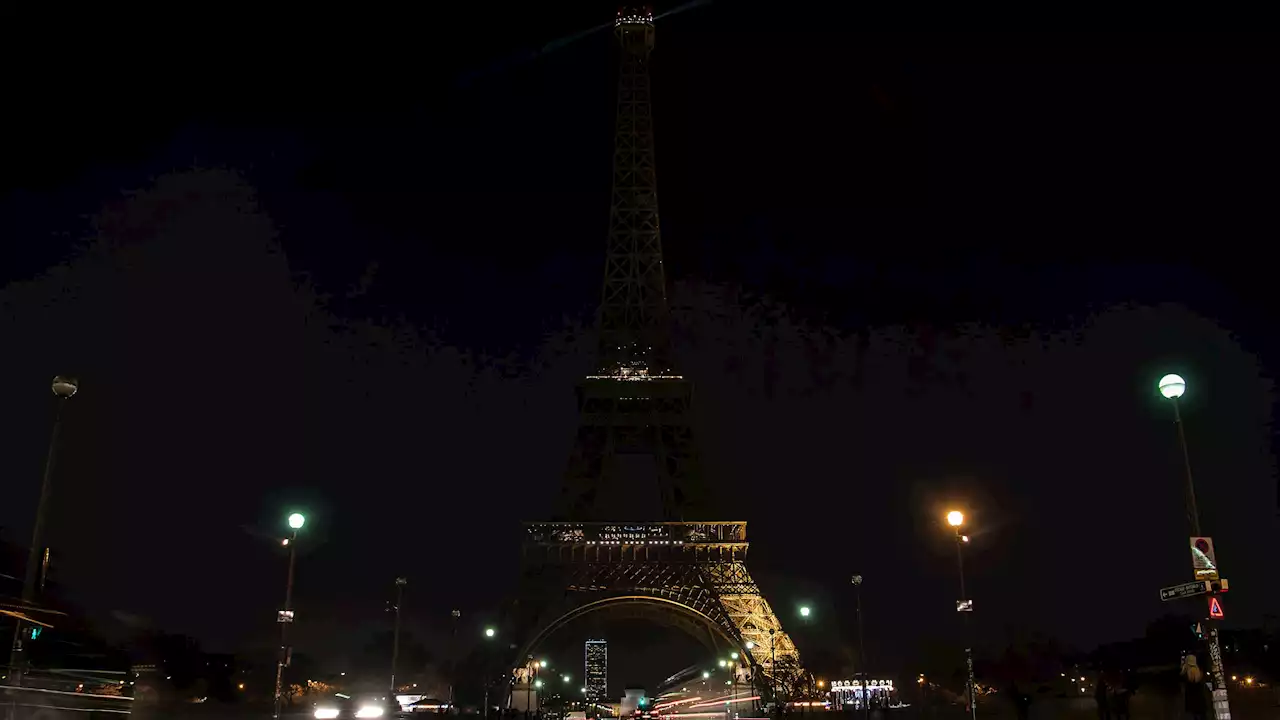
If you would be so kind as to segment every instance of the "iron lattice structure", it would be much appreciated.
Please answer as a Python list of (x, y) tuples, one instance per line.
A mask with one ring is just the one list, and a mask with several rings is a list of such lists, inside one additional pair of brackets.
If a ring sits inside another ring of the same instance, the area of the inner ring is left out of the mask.
[(614, 29), (621, 51), (617, 96), (612, 201), (599, 322), (598, 371), (578, 385), (579, 428), (566, 473), (558, 515), (563, 520), (597, 520), (596, 490), (611, 483), (614, 456), (624, 453), (650, 453), (655, 461), (664, 520), (697, 517), (707, 509), (699, 473), (691, 417), (692, 385), (673, 371), (655, 175), (653, 120), (650, 99), (649, 59), (654, 41), (652, 14), (648, 9), (623, 8), (618, 14)]
[[(784, 666), (798, 672), (799, 658), (795, 647), (747, 570), (746, 522), (689, 522), (706, 515), (705, 497), (698, 476), (691, 413), (692, 385), (673, 370), (655, 180), (653, 123), (650, 102), (649, 58), (654, 42), (653, 18), (650, 9), (622, 8), (614, 25), (622, 56), (618, 84), (612, 204), (600, 319), (600, 340), (597, 371), (578, 385), (580, 424), (565, 476), (557, 522), (526, 524), (522, 587), (504, 622), (523, 642), (515, 663), (523, 662), (545, 637), (580, 616), (606, 608), (615, 613), (643, 616), (681, 627), (714, 648), (737, 649), (767, 679)], [(597, 515), (596, 490), (614, 482), (612, 458), (622, 453), (647, 453), (655, 459), (664, 517), (662, 522), (609, 522)]]
[(547, 636), (585, 614), (608, 608), (617, 613), (660, 620), (689, 632), (715, 651), (732, 648), (752, 658), (752, 667), (768, 678), (774, 666), (799, 669), (799, 653), (746, 568), (748, 547), (745, 522), (562, 523), (527, 523), (523, 557), (525, 569), (524, 584), (511, 621), (519, 628), (535, 630), (518, 657), (528, 657)]

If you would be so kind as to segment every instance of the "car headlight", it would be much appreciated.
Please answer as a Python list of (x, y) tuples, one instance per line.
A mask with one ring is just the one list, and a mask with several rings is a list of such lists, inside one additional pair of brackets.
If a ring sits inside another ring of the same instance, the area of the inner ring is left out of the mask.
[(318, 707), (314, 712), (314, 717), (320, 720), (328, 720), (339, 717), (339, 709), (335, 707)]
[(380, 717), (384, 714), (384, 710), (381, 706), (367, 705), (365, 706), (361, 706), (357, 711), (356, 718), (375, 718)]

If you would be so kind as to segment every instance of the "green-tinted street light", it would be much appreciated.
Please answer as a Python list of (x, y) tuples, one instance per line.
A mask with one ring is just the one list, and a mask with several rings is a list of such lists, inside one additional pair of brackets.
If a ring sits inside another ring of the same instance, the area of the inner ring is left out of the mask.
[(806, 606), (801, 606), (799, 609), (799, 613), (801, 616), (806, 618), (810, 616), (811, 612), (810, 607)]
[(1161, 378), (1158, 383), (1158, 388), (1163, 397), (1169, 399), (1176, 400), (1184, 394), (1186, 386), (1186, 382), (1181, 376), (1174, 374), (1170, 374)]
[(288, 523), (289, 527), (295, 530), (301, 529), (305, 523), (305, 517), (300, 513), (295, 512), (288, 516)]
[(496, 635), (496, 631), (493, 627), (488, 627), (484, 629), (484, 634), (486, 638), (492, 638)]

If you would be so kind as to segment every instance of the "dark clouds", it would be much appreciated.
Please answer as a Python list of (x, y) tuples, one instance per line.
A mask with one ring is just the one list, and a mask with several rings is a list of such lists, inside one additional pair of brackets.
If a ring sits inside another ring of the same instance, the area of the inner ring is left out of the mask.
[[(594, 340), (584, 322), (553, 323), (537, 352), (505, 356), (503, 337), (488, 337), (483, 351), (454, 345), (444, 332), (406, 318), (345, 314), (291, 263), (252, 187), (229, 170), (196, 170), (166, 175), (103, 210), (91, 237), (66, 262), (0, 293), (5, 354), (0, 390), (5, 436), (0, 452), (11, 490), (1, 521), (19, 538), (27, 534), (51, 411), (46, 382), (56, 372), (79, 371), (84, 388), (69, 410), (51, 530), (61, 577), (93, 605), (133, 612), (222, 648), (240, 646), (268, 633), (284, 570), (271, 533), (287, 507), (303, 505), (313, 514), (299, 571), (299, 615), (326, 623), (298, 628), (315, 649), (345, 647), (361, 622), (379, 614), (391, 577), (410, 576), (418, 623), (459, 606), (481, 611), (507, 590), (517, 561), (517, 521), (547, 516), (575, 424), (571, 384), (588, 367)], [(985, 630), (1042, 629), (1081, 644), (1136, 634), (1158, 607), (1155, 589), (1184, 579), (1187, 561), (1178, 458), (1169, 410), (1155, 395), (1154, 379), (1173, 368), (1190, 379), (1185, 409), (1206, 530), (1216, 537), (1222, 567), (1238, 587), (1227, 612), (1231, 622), (1256, 623), (1277, 589), (1263, 541), (1277, 531), (1270, 439), (1271, 384), (1229, 331), (1179, 306), (1116, 306), (1049, 327), (874, 327), (862, 341), (847, 330), (819, 325), (781, 301), (687, 278), (673, 287), (684, 371), (696, 380), (703, 460), (724, 515), (751, 521), (754, 567), (781, 614), (803, 593), (818, 594), (827, 614), (848, 613), (847, 575), (863, 573), (871, 643), (881, 658), (905, 659), (916, 640), (950, 627), (954, 573), (940, 510), (956, 502), (974, 519), (970, 582)]]

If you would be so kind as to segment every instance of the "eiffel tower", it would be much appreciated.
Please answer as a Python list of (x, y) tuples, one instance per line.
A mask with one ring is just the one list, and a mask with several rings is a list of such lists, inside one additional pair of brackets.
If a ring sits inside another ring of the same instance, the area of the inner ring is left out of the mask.
[[(797, 649), (749, 574), (745, 563), (748, 547), (745, 522), (707, 522), (706, 492), (698, 478), (691, 414), (692, 384), (673, 370), (655, 178), (654, 139), (650, 100), (649, 57), (655, 41), (653, 15), (649, 7), (623, 7), (617, 14), (614, 31), (622, 54), (618, 81), (613, 186), (596, 371), (577, 386), (580, 420), (554, 522), (525, 523), (522, 587), (504, 623), (523, 641), (515, 660), (522, 665), (549, 635), (584, 615), (607, 610), (614, 616), (643, 617), (685, 630), (714, 651), (735, 650), (746, 660), (757, 682), (799, 670)], [(602, 517), (597, 491), (619, 481), (615, 460), (627, 453), (650, 454), (656, 463), (663, 518), (659, 521), (622, 522)]]

